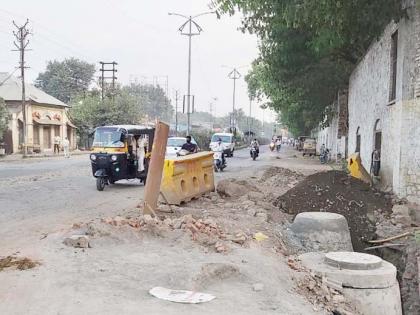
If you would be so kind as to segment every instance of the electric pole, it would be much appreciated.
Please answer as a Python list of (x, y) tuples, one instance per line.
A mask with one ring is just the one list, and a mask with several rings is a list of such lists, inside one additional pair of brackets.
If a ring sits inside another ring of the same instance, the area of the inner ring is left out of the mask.
[[(181, 14), (175, 13), (167, 13), (170, 15), (179, 16), (188, 20), (179, 27), (179, 32), (180, 30), (181, 35), (188, 36), (189, 47), (188, 50), (188, 74), (187, 95), (186, 94), (187, 101), (187, 135), (190, 135), (191, 123), (190, 119), (191, 111), (191, 47), (192, 37), (200, 35), (203, 30), (200, 25), (196, 23), (193, 19), (194, 19), (200, 16), (209, 14), (213, 14), (216, 12), (206, 12), (193, 16), (186, 16)], [(196, 30), (193, 32), (192, 26), (195, 26)]]
[(209, 104), (209, 109), (211, 118), (212, 130), (214, 127), (214, 119), (213, 110), (214, 110), (216, 106), (213, 102), (217, 102), (217, 97), (213, 97), (211, 102)]
[(252, 100), (250, 96), (249, 103), (249, 110), (248, 131), (248, 136), (250, 139), (251, 135), (251, 128), (252, 118), (251, 114), (252, 106)]
[(178, 94), (178, 90), (176, 90), (175, 93), (176, 97), (175, 95), (175, 127), (176, 131), (175, 135), (178, 136), (178, 102), (179, 98)]
[(17, 49), (13, 51), (20, 51), (20, 58), (18, 70), (19, 68), (21, 72), (21, 81), (22, 89), (21, 94), (22, 97), (21, 102), (23, 121), (23, 153), (25, 157), (28, 153), (27, 146), (27, 115), (26, 106), (25, 83), (25, 69), (28, 68), (25, 64), (25, 51), (28, 51), (27, 47), (29, 43), (27, 37), (30, 33), (27, 27), (29, 20), (27, 19), (26, 23), (22, 26), (18, 26), (13, 20), (13, 23), (17, 30), (12, 32), (17, 40), (13, 42)]
[(229, 78), (233, 80), (233, 98), (232, 107), (231, 126), (231, 130), (235, 135), (236, 133), (236, 121), (235, 108), (236, 88), (236, 80), (240, 78), (242, 76), (241, 75), (236, 68), (233, 68), (233, 69), (228, 75)]
[[(118, 63), (114, 61), (112, 62), (104, 62), (100, 61), (99, 63), (101, 66), (100, 70), (101, 74), (100, 81), (101, 79), (101, 98), (103, 102), (105, 95), (106, 85), (105, 80), (109, 79), (113, 80), (111, 81), (112, 91), (112, 96), (114, 96), (115, 88), (115, 83), (117, 79), (116, 74), (117, 71), (116, 66)], [(104, 75), (108, 72), (112, 72), (112, 76), (108, 76)], [(112, 68), (111, 68), (107, 66), (112, 66)]]

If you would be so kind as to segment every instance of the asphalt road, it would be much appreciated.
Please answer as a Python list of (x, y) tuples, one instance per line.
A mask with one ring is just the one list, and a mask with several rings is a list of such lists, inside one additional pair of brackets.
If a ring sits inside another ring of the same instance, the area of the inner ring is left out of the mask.
[[(39, 239), (42, 235), (70, 225), (75, 222), (84, 221), (109, 215), (116, 215), (124, 209), (135, 208), (143, 196), (144, 186), (137, 180), (121, 181), (111, 186), (107, 186), (103, 192), (96, 191), (95, 181), (91, 173), (88, 155), (72, 156), (70, 159), (56, 158), (33, 160), (24, 160), (13, 162), (0, 162), (0, 228), (2, 240), (0, 248), (5, 247), (11, 249), (35, 239)], [(265, 152), (267, 148), (261, 148), (261, 155), (255, 162), (250, 158), (248, 148), (235, 152), (235, 157), (228, 159), (228, 166), (223, 173), (217, 173), (216, 179), (227, 177), (235, 177), (243, 170), (257, 165), (270, 164), (270, 156)]]
[[(127, 209), (134, 209), (139, 204), (144, 192), (144, 187), (138, 180), (120, 181), (114, 185), (108, 186), (101, 192), (97, 191), (95, 181), (91, 173), (89, 155), (78, 155), (66, 160), (62, 157), (45, 159), (23, 160), (12, 162), (0, 162), (0, 240), (0, 250), (5, 249), (11, 250), (34, 240), (38, 240), (45, 233), (50, 233), (70, 226), (76, 222), (85, 222), (92, 219), (118, 215)], [(250, 157), (248, 148), (236, 151), (234, 157), (227, 159), (228, 166), (223, 173), (216, 173), (216, 181), (225, 178), (249, 176), (268, 166), (275, 165), (305, 172), (306, 166), (309, 173), (313, 173), (319, 163), (316, 159), (297, 158), (295, 149), (283, 148), (281, 153), (269, 152), (268, 147), (263, 145), (260, 150), (260, 155), (255, 162)]]

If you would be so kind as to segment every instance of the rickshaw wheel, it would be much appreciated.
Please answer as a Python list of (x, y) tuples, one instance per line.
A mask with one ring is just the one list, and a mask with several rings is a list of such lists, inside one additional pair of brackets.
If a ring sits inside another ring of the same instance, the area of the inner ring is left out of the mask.
[(105, 187), (105, 179), (101, 177), (97, 177), (96, 180), (96, 186), (98, 191), (103, 191)]

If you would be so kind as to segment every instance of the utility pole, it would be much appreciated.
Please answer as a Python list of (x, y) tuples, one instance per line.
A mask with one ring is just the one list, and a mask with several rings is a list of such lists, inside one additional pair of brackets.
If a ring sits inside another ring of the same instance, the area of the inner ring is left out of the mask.
[(178, 94), (178, 90), (176, 90), (175, 93), (176, 94), (175, 99), (175, 120), (176, 136), (178, 136), (178, 102), (179, 98)]
[(214, 127), (214, 119), (213, 110), (215, 109), (216, 105), (216, 104), (212, 102), (216, 102), (218, 100), (217, 97), (213, 97), (211, 102), (209, 104), (209, 111), (211, 116), (212, 130)]
[(17, 49), (13, 51), (20, 51), (20, 57), (19, 68), (21, 72), (21, 83), (22, 87), (21, 96), (22, 96), (21, 101), (23, 120), (23, 153), (25, 157), (28, 153), (27, 146), (27, 116), (26, 105), (25, 82), (25, 69), (28, 68), (25, 64), (25, 51), (29, 50), (25, 48), (30, 44), (27, 37), (30, 33), (27, 27), (29, 21), (28, 18), (23, 26), (17, 25), (14, 20), (13, 23), (17, 30), (12, 32), (17, 40), (13, 42)]
[[(181, 35), (188, 36), (189, 47), (188, 50), (188, 76), (187, 93), (186, 98), (187, 96), (187, 135), (190, 135), (191, 123), (190, 119), (191, 111), (191, 47), (192, 37), (200, 35), (203, 30), (200, 25), (196, 23), (193, 19), (194, 19), (200, 16), (209, 14), (213, 14), (216, 12), (206, 12), (193, 16), (186, 16), (181, 14), (175, 13), (167, 13), (170, 15), (179, 16), (188, 20), (182, 24), (179, 28)], [(197, 30), (193, 32), (192, 27), (194, 25)]]
[[(109, 79), (113, 80), (111, 81), (112, 91), (113, 95), (114, 95), (115, 87), (115, 83), (117, 79), (116, 74), (117, 70), (118, 71), (115, 66), (119, 64), (115, 61), (111, 62), (104, 62), (100, 61), (99, 63), (101, 66), (100, 70), (101, 74), (100, 81), (101, 79), (101, 98), (103, 102), (105, 95), (105, 84), (106, 86), (105, 80)], [(112, 72), (112, 76), (106, 76), (104, 75), (108, 72)], [(108, 66), (112, 66), (112, 68), (105, 68)]]
[(250, 97), (249, 102), (249, 116), (248, 120), (249, 118), (248, 125), (248, 136), (250, 139), (251, 135), (251, 128), (252, 118), (251, 114), (252, 106), (252, 100)]
[(233, 68), (233, 69), (228, 75), (229, 78), (233, 80), (233, 96), (232, 109), (231, 124), (231, 128), (232, 132), (236, 134), (236, 122), (235, 107), (236, 87), (236, 80), (240, 78), (242, 76), (236, 68)]

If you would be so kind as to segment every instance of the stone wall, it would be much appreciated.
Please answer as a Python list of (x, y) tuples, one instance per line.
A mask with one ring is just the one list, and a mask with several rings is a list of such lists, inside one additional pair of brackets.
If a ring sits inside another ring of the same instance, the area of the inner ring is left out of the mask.
[[(372, 44), (366, 55), (358, 65), (350, 77), (349, 86), (349, 153), (355, 152), (357, 132), (361, 135), (361, 142), (360, 153), (364, 167), (369, 171), (371, 162), (371, 156), (375, 143), (375, 128), (382, 133), (380, 182), (384, 188), (392, 187), (394, 191), (401, 196), (415, 195), (413, 186), (417, 187), (417, 181), (411, 173), (420, 174), (420, 166), (410, 162), (416, 155), (415, 151), (420, 144), (418, 108), (413, 105), (416, 91), (416, 86), (419, 81), (418, 69), (420, 57), (419, 32), (419, 14), (413, 8), (408, 11), (409, 18), (403, 20), (397, 25), (393, 23), (389, 24), (380, 39)], [(391, 80), (391, 36), (398, 29), (398, 48), (396, 98), (392, 103), (389, 99)], [(416, 182), (411, 184), (408, 180)]]

